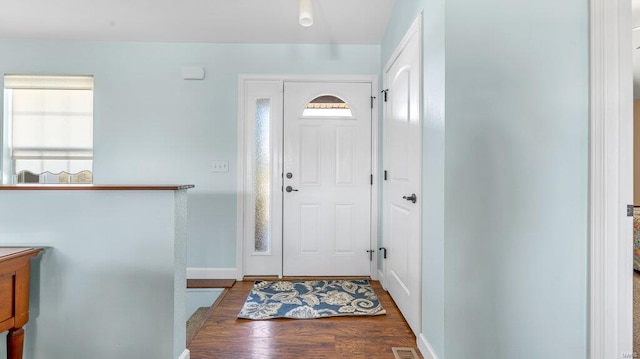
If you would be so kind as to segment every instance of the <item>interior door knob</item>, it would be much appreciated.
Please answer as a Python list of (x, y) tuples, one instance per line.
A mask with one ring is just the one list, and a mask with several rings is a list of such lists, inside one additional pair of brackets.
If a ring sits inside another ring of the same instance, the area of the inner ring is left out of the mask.
[(409, 196), (403, 196), (402, 198), (408, 201), (411, 201), (412, 203), (416, 203), (417, 199), (416, 195), (413, 193)]
[(294, 189), (290, 186), (288, 186), (285, 188), (286, 192), (298, 191), (298, 189)]

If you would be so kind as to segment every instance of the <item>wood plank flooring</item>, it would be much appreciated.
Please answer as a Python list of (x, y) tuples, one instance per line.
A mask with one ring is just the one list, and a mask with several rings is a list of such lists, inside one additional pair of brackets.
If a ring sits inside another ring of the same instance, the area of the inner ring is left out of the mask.
[(306, 320), (284, 319), (257, 321), (236, 318), (253, 284), (252, 280), (235, 283), (213, 310), (210, 316), (188, 346), (191, 353), (191, 359), (227, 358), (232, 359), (280, 359), (299, 358), (324, 359), (347, 358), (359, 359), (394, 358), (391, 347), (412, 347), (418, 352), (415, 337), (393, 301), (376, 280), (371, 283), (387, 313), (386, 315), (355, 318), (351, 317), (338, 317)]

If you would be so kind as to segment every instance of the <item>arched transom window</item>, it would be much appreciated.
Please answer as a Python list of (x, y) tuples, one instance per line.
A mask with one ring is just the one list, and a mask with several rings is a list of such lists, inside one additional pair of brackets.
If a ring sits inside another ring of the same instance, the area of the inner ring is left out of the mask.
[(305, 117), (352, 117), (352, 112), (349, 106), (345, 101), (338, 97), (333, 95), (325, 95), (317, 97), (305, 105), (305, 107), (302, 116)]

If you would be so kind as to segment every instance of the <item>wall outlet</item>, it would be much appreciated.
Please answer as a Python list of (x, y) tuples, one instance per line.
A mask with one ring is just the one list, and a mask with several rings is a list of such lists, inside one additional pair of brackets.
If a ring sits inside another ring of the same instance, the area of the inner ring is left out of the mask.
[(212, 168), (212, 172), (229, 172), (229, 161), (223, 160), (214, 160), (213, 163)]

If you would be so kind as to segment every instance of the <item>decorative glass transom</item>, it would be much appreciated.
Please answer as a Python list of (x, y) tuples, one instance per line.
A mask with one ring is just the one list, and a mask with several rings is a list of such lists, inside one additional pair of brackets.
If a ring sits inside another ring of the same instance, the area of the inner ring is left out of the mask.
[(303, 113), (303, 117), (352, 117), (352, 111), (347, 103), (338, 97), (331, 95), (324, 95), (315, 98), (306, 105)]

